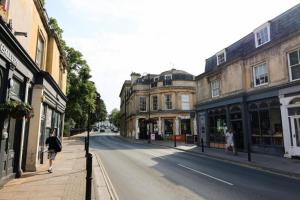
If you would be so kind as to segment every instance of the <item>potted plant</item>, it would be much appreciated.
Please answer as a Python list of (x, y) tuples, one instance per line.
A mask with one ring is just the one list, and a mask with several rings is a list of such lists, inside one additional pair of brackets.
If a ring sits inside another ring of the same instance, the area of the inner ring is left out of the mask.
[(0, 104), (0, 117), (4, 119), (9, 115), (10, 115), (10, 114), (15, 106), (15, 104), (13, 102), (10, 101)]

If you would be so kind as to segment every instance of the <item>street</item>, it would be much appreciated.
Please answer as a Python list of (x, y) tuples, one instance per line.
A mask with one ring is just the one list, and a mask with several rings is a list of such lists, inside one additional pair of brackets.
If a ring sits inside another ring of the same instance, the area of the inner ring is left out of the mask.
[(121, 200), (160, 199), (164, 200), (171, 199), (213, 199), (217, 200), (224, 199), (252, 199), (299, 199), (300, 194), (300, 181), (293, 179), (269, 173), (247, 168), (208, 158), (200, 157), (177, 150), (148, 144), (138, 143), (132, 143), (123, 139), (119, 136), (111, 133), (94, 133), (91, 137), (91, 147), (100, 157), (118, 195)]

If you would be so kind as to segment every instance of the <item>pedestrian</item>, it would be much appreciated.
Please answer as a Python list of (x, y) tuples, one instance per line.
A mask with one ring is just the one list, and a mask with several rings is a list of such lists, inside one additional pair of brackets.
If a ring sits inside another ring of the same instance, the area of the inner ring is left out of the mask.
[(228, 152), (229, 148), (232, 148), (233, 153), (236, 154), (234, 143), (234, 135), (232, 129), (228, 129), (230, 130), (226, 132), (225, 135), (225, 142), (226, 140), (225, 148), (225, 152)]
[(53, 168), (52, 166), (56, 156), (57, 152), (60, 152), (62, 147), (61, 145), (61, 141), (58, 138), (55, 133), (55, 129), (51, 129), (50, 131), (50, 135), (49, 136), (46, 140), (46, 144), (48, 147), (48, 153), (49, 165), (48, 172), (51, 173), (53, 172)]

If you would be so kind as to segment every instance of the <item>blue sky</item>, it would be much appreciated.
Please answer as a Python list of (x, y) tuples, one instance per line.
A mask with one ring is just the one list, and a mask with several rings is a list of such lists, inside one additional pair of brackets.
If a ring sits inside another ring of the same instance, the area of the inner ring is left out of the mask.
[(125, 79), (130, 79), (130, 72), (149, 73), (158, 73), (173, 68), (184, 70), (195, 75), (202, 73), (204, 69), (205, 59), (213, 55), (246, 35), (265, 22), (273, 18), (297, 4), (298, 0), (253, 0), (249, 1), (235, 0), (211, 0), (207, 1), (197, 0), (90, 0), (86, 1), (78, 0), (46, 0), (46, 8), (49, 16), (56, 18), (64, 31), (63, 35), (68, 44), (81, 51), (91, 68), (93, 80), (106, 104), (109, 112), (114, 108), (119, 108), (119, 93)]

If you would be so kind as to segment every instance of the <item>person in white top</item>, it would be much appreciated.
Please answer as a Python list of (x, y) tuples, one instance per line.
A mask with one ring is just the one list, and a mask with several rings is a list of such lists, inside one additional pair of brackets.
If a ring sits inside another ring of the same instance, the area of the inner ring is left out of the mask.
[(235, 154), (235, 150), (234, 141), (233, 134), (234, 136), (232, 129), (228, 129), (230, 130), (226, 132), (225, 135), (225, 140), (226, 142), (225, 147), (225, 151), (228, 152), (228, 150), (231, 146), (234, 154)]

